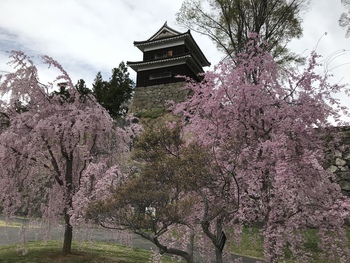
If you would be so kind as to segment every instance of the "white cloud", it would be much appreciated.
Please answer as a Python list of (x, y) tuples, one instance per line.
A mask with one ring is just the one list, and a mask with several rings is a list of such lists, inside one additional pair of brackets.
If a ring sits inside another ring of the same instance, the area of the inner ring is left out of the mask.
[[(186, 31), (175, 23), (175, 15), (181, 7), (183, 0), (132, 0), (29, 0), (0, 0), (0, 71), (4, 66), (4, 50), (19, 49), (39, 54), (47, 54), (59, 61), (72, 76), (74, 82), (81, 78), (85, 79), (90, 86), (99, 70), (107, 80), (113, 67), (117, 67), (121, 61), (137, 61), (142, 59), (142, 53), (133, 45), (133, 41), (146, 40), (152, 35), (168, 20), (168, 25), (180, 31)], [(339, 0), (314, 0), (308, 11), (303, 14), (304, 37), (299, 40), (295, 40), (289, 45), (295, 52), (307, 55), (317, 46), (317, 50), (325, 59), (341, 49), (349, 50), (350, 39), (345, 38), (346, 31), (339, 27), (338, 20), (341, 13), (345, 11)], [(350, 83), (350, 64), (350, 51), (346, 51), (332, 60), (328, 67), (334, 75), (332, 82)], [(216, 64), (222, 57), (208, 38), (192, 32), (202, 50), (212, 64)], [(135, 79), (135, 73), (130, 69), (131, 76)], [(323, 35), (326, 31), (328, 35)], [(345, 101), (349, 107), (349, 102)]]
[(156, 31), (167, 20), (171, 21), (171, 24), (175, 26), (175, 13), (180, 8), (182, 1), (178, 0), (168, 1), (161, 0), (149, 2), (143, 0), (131, 1), (124, 1), (104, 0), (100, 1), (92, 0), (30, 0), (1, 0), (0, 5), (0, 50), (17, 49), (34, 52), (41, 54), (48, 54), (58, 60), (72, 74), (74, 79), (85, 78), (90, 84), (99, 70), (108, 77), (112, 68), (117, 66), (122, 61), (142, 59), (142, 53), (133, 46), (133, 41), (146, 39)]

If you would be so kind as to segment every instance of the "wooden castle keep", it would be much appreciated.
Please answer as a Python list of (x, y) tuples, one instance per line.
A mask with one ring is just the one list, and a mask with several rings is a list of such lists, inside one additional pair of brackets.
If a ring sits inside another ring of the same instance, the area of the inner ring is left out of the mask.
[(187, 93), (184, 89), (184, 79), (176, 76), (186, 76), (198, 81), (202, 80), (200, 74), (204, 72), (203, 67), (210, 66), (209, 62), (197, 44), (189, 31), (182, 33), (171, 28), (165, 23), (157, 32), (148, 39), (144, 41), (135, 41), (134, 44), (139, 50), (143, 52), (143, 60), (135, 62), (128, 61), (127, 65), (131, 67), (137, 74), (136, 81), (135, 93), (129, 109), (130, 112), (145, 117), (154, 117), (165, 110), (164, 103), (168, 100), (181, 101), (185, 99)]

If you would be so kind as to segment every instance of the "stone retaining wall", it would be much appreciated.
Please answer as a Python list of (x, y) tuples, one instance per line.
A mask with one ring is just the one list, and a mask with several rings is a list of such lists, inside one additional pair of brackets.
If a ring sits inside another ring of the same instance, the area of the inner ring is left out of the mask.
[(130, 113), (144, 114), (152, 112), (165, 112), (165, 107), (164, 105), (167, 100), (172, 100), (176, 102), (184, 101), (187, 95), (187, 90), (183, 87), (185, 86), (184, 82), (179, 82), (175, 83), (165, 84), (152, 86), (142, 87), (135, 87), (135, 93), (130, 105), (129, 110)]
[(335, 151), (333, 152), (333, 156), (329, 156), (329, 168), (335, 175), (335, 180), (340, 186), (344, 194), (350, 197), (350, 127), (340, 127), (342, 128), (337, 128), (332, 132), (332, 136), (336, 140), (335, 145)]

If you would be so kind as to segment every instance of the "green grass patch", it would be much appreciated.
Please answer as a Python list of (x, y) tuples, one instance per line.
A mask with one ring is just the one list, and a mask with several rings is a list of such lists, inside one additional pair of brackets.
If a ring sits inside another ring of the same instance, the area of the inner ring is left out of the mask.
[(144, 110), (136, 114), (136, 117), (140, 118), (144, 118), (155, 119), (159, 117), (165, 113), (166, 111), (164, 109), (160, 108), (155, 108), (157, 109), (148, 110)]
[[(230, 252), (236, 254), (244, 256), (262, 259), (264, 258), (263, 249), (263, 245), (264, 239), (257, 228), (245, 228), (244, 226), (240, 244), (232, 244), (230, 248)], [(302, 234), (305, 239), (305, 243), (304, 243), (306, 251), (312, 255), (312, 257), (309, 262), (316, 263), (329, 263), (329, 260), (320, 258), (322, 252), (318, 245), (320, 241), (317, 234), (317, 230), (313, 229), (307, 229)], [(287, 249), (285, 250), (286, 256), (285, 262), (291, 263), (296, 261), (292, 257), (291, 252)], [(350, 249), (350, 228), (348, 228), (346, 233), (348, 240), (348, 246)]]
[(233, 243), (229, 251), (232, 253), (239, 255), (251, 257), (262, 259), (264, 258), (263, 249), (263, 238), (260, 234), (258, 229), (256, 228), (248, 228), (244, 227), (243, 230), (240, 243)]
[[(28, 253), (24, 255), (18, 249), (18, 245), (2, 246), (0, 248), (0, 262), (3, 263), (101, 263), (99, 262), (108, 263), (135, 263), (140, 262), (144, 263), (149, 261), (151, 255), (150, 251), (134, 248), (130, 248), (115, 244), (99, 242), (73, 242), (72, 249), (72, 254), (64, 256), (62, 255), (61, 250), (62, 242), (58, 241), (51, 241), (47, 242), (27, 242)], [(176, 262), (169, 257), (163, 255), (162, 262), (165, 263)]]
[(7, 222), (3, 220), (0, 220), (0, 227), (18, 227), (18, 228), (22, 226), (22, 223), (16, 222)]
[(39, 224), (41, 222), (37, 221), (31, 220), (27, 218), (23, 218), (17, 217), (15, 218), (7, 221), (5, 220), (1, 220), (0, 218), (0, 227), (8, 227), (19, 228), (23, 226), (24, 226), (27, 228), (38, 228), (40, 227)]

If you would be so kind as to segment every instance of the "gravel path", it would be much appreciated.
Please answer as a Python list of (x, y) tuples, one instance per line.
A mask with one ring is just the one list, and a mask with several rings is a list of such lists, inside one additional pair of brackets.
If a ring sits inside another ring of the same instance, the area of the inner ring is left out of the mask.
[[(76, 230), (73, 234), (73, 240), (89, 240), (118, 243), (121, 244), (128, 244), (134, 247), (150, 250), (151, 248), (157, 250), (157, 247), (149, 241), (137, 235), (132, 235), (132, 240), (125, 240), (121, 234), (116, 231), (111, 231), (106, 229), (100, 228), (91, 228), (87, 232), (85, 228), (84, 231)], [(48, 237), (48, 239), (55, 240), (63, 239), (63, 226), (57, 225), (59, 226), (52, 227), (50, 233), (46, 233), (45, 228), (41, 228), (39, 225), (35, 225), (31, 223), (28, 228), (25, 229), (26, 233), (26, 241), (36, 241), (43, 240)], [(17, 227), (0, 227), (0, 246), (18, 243), (20, 234), (21, 228)], [(245, 257), (242, 257), (244, 263), (254, 263), (259, 262), (254, 259)], [(233, 259), (239, 258), (240, 256), (232, 255)], [(0, 221), (5, 219), (0, 215)], [(18, 220), (16, 221), (21, 223), (24, 221)]]

